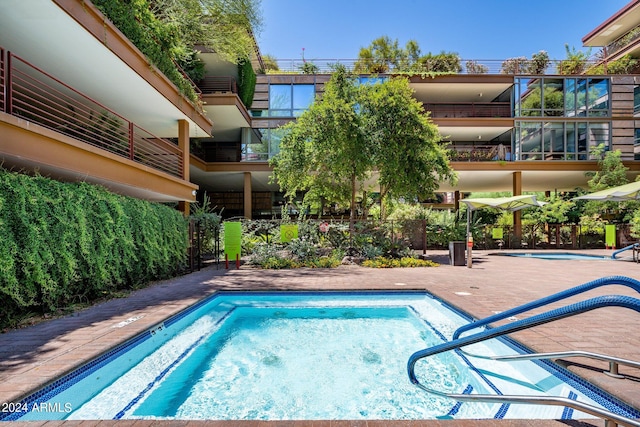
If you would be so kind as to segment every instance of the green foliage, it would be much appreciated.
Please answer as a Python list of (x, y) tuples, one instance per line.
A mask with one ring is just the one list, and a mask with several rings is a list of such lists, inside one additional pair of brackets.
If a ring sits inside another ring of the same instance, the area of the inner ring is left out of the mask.
[[(427, 53), (426, 55), (421, 55), (421, 50), (416, 40), (409, 40), (404, 47), (400, 47), (398, 40), (392, 40), (387, 36), (383, 36), (376, 39), (367, 47), (360, 48), (358, 59), (354, 66), (354, 72), (364, 74), (378, 74), (391, 73), (400, 74), (405, 73), (430, 75), (459, 73), (462, 69), (460, 58), (457, 53), (442, 52), (438, 54)], [(476, 70), (482, 70), (480, 65)]]
[[(237, 64), (250, 58), (255, 50), (255, 42), (252, 35), (258, 33), (262, 27), (261, 0), (148, 0), (151, 6), (151, 10), (160, 22), (172, 28), (179, 36), (180, 43), (175, 50), (191, 51), (195, 45), (203, 46), (208, 50), (216, 53), (222, 60)], [(181, 56), (174, 53), (176, 58)]]
[(193, 87), (183, 76), (173, 62), (179, 52), (184, 52), (185, 47), (175, 26), (171, 23), (165, 23), (158, 19), (151, 10), (149, 2), (145, 0), (94, 0), (93, 2), (133, 44), (170, 80), (177, 86), (181, 93), (193, 102), (197, 103), (198, 97)]
[(259, 71), (260, 74), (265, 74), (271, 72), (276, 72), (280, 71), (277, 61), (277, 59), (272, 55), (267, 54), (263, 54), (262, 56), (264, 67), (264, 69)]
[(462, 71), (461, 59), (457, 53), (442, 52), (438, 54), (427, 53), (429, 54), (422, 56), (417, 60), (418, 68), (421, 72), (426, 72), (444, 74), (455, 74)]
[(525, 74), (527, 67), (528, 59), (522, 56), (520, 57), (509, 58), (502, 62), (501, 69), (501, 74)]
[(366, 260), (361, 264), (365, 267), (376, 268), (388, 268), (411, 267), (436, 267), (440, 265), (430, 260), (424, 260), (411, 257), (404, 257), (399, 259), (393, 258), (378, 257), (370, 260)]
[(205, 194), (201, 203), (194, 203), (191, 208), (190, 219), (200, 226), (202, 252), (207, 253), (213, 253), (215, 249), (216, 239), (220, 237), (222, 217), (221, 213), (215, 213), (215, 206), (211, 206), (210, 200), (205, 191)]
[(244, 60), (238, 66), (238, 90), (240, 99), (247, 108), (250, 108), (253, 101), (257, 77), (249, 60)]
[(91, 301), (122, 289), (132, 289), (152, 280), (170, 277), (180, 271), (185, 262), (187, 245), (186, 222), (180, 213), (168, 207), (112, 194), (101, 188), (84, 183), (65, 184), (41, 177), (35, 177), (0, 171), (0, 233), (0, 293), (4, 304), (0, 320), (0, 326), (11, 325), (20, 316), (34, 309), (44, 312), (50, 312), (73, 303)]
[(587, 52), (578, 51), (574, 48), (570, 48), (568, 44), (565, 44), (566, 54), (568, 56), (557, 65), (557, 73), (563, 75), (569, 75), (582, 74), (586, 70), (591, 50), (590, 48)]
[(368, 142), (367, 132), (362, 123), (362, 118), (357, 107), (359, 101), (358, 90), (354, 76), (350, 75), (343, 66), (338, 66), (326, 86), (323, 97), (316, 102), (295, 121), (285, 126), (286, 132), (280, 143), (280, 152), (269, 161), (274, 168), (274, 177), (289, 198), (294, 198), (298, 192), (305, 192), (305, 204), (312, 205), (314, 197), (317, 201), (322, 198), (338, 202), (350, 201), (352, 219), (355, 214), (355, 194), (358, 189), (362, 188), (371, 168), (372, 146)]
[(501, 68), (501, 74), (526, 74), (537, 75), (544, 74), (550, 62), (550, 60), (547, 52), (542, 49), (541, 51), (534, 53), (530, 60), (523, 56), (511, 58), (509, 58), (502, 63)]
[[(378, 173), (378, 181), (380, 189), (380, 198), (383, 202), (387, 196), (412, 200), (423, 200), (433, 196), (441, 181), (448, 181), (453, 184), (456, 178), (450, 166), (445, 143), (441, 142), (440, 134), (437, 127), (424, 112), (422, 104), (414, 98), (407, 79), (395, 78), (378, 85), (363, 85), (359, 104), (361, 108), (360, 112), (369, 142), (372, 166)], [(381, 219), (385, 219), (383, 211)]]
[(487, 74), (489, 71), (489, 69), (486, 65), (480, 64), (478, 62), (471, 60), (467, 61), (466, 60), (465, 66), (468, 74)]
[[(607, 151), (603, 157), (601, 157), (598, 163), (599, 169), (596, 173), (588, 175), (592, 178), (588, 182), (590, 191), (593, 192), (628, 183), (626, 175), (628, 168), (623, 163), (621, 159), (621, 150), (615, 150), (613, 151)], [(602, 149), (602, 145), (597, 148)]]
[(550, 62), (550, 60), (547, 51), (542, 50), (534, 54), (533, 54), (531, 59), (527, 65), (527, 74), (538, 75), (544, 74)]
[(605, 68), (605, 64), (601, 64), (597, 66), (590, 68), (585, 74), (594, 75), (617, 74), (629, 74), (633, 73), (635, 69), (638, 64), (638, 60), (634, 58), (628, 54), (616, 60), (608, 62)]

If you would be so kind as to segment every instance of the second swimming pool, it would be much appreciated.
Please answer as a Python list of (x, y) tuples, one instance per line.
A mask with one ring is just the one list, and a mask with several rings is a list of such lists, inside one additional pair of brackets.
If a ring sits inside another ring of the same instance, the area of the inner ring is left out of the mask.
[[(556, 419), (591, 418), (585, 414), (563, 407), (475, 403), (460, 403), (428, 394), (410, 384), (406, 372), (406, 361), (413, 352), (448, 340), (455, 329), (471, 320), (425, 292), (316, 293), (221, 293), (188, 309), (25, 399), (24, 408), (0, 419), (11, 420), (64, 419), (142, 419), (265, 420), (490, 418), (549, 418)], [(632, 409), (553, 364), (533, 361), (503, 362), (475, 359), (458, 352), (450, 352), (419, 362), (417, 368), (420, 381), (440, 390), (453, 393), (542, 394), (566, 397), (601, 406), (620, 414), (638, 416)], [(493, 340), (467, 348), (480, 355), (512, 354), (523, 349), (511, 340)], [(60, 411), (29, 410), (43, 406)]]

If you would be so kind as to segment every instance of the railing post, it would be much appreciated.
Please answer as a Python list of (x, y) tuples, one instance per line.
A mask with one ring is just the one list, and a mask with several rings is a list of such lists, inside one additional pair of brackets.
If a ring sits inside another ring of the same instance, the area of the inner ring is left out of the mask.
[(12, 63), (11, 59), (12, 55), (10, 51), (7, 51), (7, 57), (5, 67), (6, 68), (5, 73), (5, 97), (6, 95), (5, 104), (5, 113), (12, 114)]
[(130, 160), (134, 160), (134, 126), (133, 122), (129, 121), (129, 156)]

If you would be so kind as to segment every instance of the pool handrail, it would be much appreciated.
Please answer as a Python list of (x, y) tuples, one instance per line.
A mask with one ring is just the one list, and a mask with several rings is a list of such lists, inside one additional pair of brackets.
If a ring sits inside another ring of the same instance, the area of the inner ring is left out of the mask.
[(516, 355), (496, 356), (480, 355), (462, 351), (465, 355), (486, 360), (505, 361), (539, 360), (546, 359), (577, 357), (583, 357), (609, 362), (609, 371), (603, 371), (603, 373), (616, 378), (624, 378), (624, 376), (619, 374), (618, 369), (618, 365), (625, 365), (634, 368), (640, 369), (640, 362), (630, 360), (593, 352), (577, 350), (571, 351), (564, 351), (540, 353), (514, 354)]
[[(415, 372), (415, 366), (418, 360), (424, 358), (508, 334), (576, 315), (599, 308), (610, 307), (620, 307), (632, 309), (640, 313), (640, 299), (619, 295), (606, 295), (597, 297), (552, 310), (504, 325), (488, 329), (478, 333), (433, 346), (429, 348), (415, 352), (410, 357), (407, 364), (408, 375), (411, 383), (428, 392), (453, 399), (464, 400), (458, 395), (449, 394), (433, 390), (423, 385), (417, 378)], [(492, 401), (515, 402), (521, 400), (521, 396), (505, 395), (463, 395), (465, 400), (482, 401), (479, 399), (491, 398)], [(612, 420), (631, 426), (640, 426), (640, 422), (614, 414), (603, 415), (606, 411), (599, 410), (606, 421)], [(533, 402), (532, 397), (526, 396), (528, 400), (520, 403), (533, 403), (559, 405), (563, 397), (553, 397), (549, 399), (541, 399), (537, 396), (538, 402)], [(592, 415), (601, 415), (592, 413)]]
[(634, 243), (632, 244), (617, 250), (612, 253), (611, 258), (613, 259), (617, 259), (616, 256), (620, 253), (624, 251), (640, 247), (640, 243)]
[(560, 406), (568, 407), (600, 418), (605, 420), (605, 426), (608, 427), (617, 423), (624, 426), (636, 427), (640, 427), (640, 421), (617, 414), (608, 410), (591, 405), (568, 398), (557, 396), (538, 396), (516, 395), (498, 395), (476, 394), (462, 394), (446, 393), (433, 389), (427, 387), (418, 382), (417, 386), (427, 392), (439, 396), (453, 399), (458, 401), (467, 402), (503, 403), (530, 404)]
[(463, 332), (483, 326), (530, 310), (580, 294), (598, 287), (613, 285), (620, 285), (629, 287), (640, 293), (640, 281), (624, 276), (608, 276), (591, 281), (583, 284), (539, 299), (513, 308), (482, 319), (476, 320), (460, 327), (453, 333), (452, 340), (458, 339)]

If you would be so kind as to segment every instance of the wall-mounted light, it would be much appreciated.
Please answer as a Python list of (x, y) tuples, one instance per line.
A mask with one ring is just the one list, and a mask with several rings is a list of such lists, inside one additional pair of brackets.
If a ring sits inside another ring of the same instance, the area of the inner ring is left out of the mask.
[(197, 195), (197, 190), (192, 190), (192, 195), (195, 196)]

